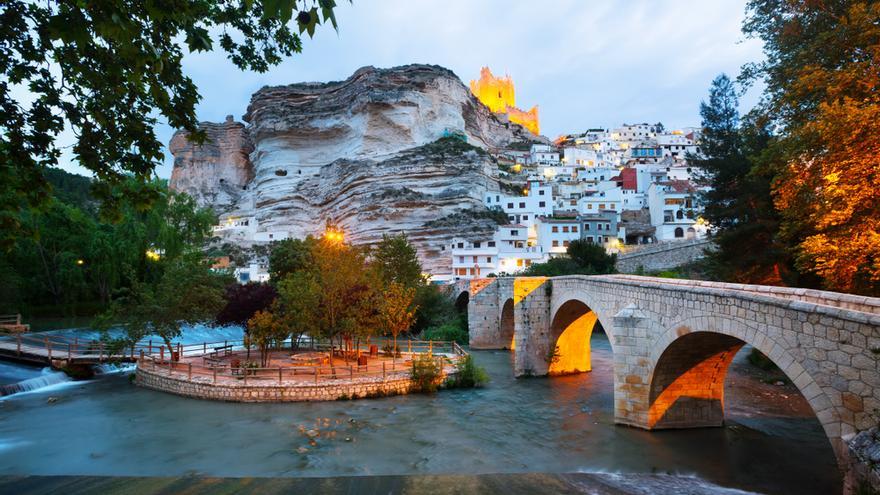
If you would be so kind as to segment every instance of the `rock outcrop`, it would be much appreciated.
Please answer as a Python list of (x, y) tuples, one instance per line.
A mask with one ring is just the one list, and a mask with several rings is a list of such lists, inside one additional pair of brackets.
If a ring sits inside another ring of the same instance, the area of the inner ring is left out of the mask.
[(254, 174), (249, 155), (253, 148), (244, 124), (234, 121), (232, 116), (228, 116), (222, 124), (203, 122), (199, 127), (206, 132), (206, 139), (202, 144), (190, 143), (187, 132), (177, 131), (169, 144), (169, 149), (174, 157), (174, 165), (169, 185), (174, 189), (191, 195), (201, 204), (210, 206), (220, 211), (234, 207), (242, 196), (246, 187), (253, 178)]
[(439, 273), (449, 273), (448, 245), (453, 236), (472, 238), (489, 236), (496, 225), (482, 201), (487, 192), (499, 191), (497, 165), (486, 151), (504, 146), (511, 142), (546, 141), (518, 125), (502, 121), (474, 97), (453, 72), (438, 66), (412, 65), (387, 69), (361, 68), (343, 82), (304, 83), (262, 88), (253, 95), (244, 118), (247, 123), (203, 124), (212, 143), (197, 147), (186, 142), (184, 133), (175, 134), (170, 147), (176, 161), (171, 186), (189, 193), (202, 203), (228, 216), (253, 218), (257, 233), (228, 239), (240, 244), (268, 239), (259, 232), (273, 232), (273, 240), (286, 235), (297, 237), (320, 233), (329, 219), (343, 227), (351, 243), (373, 243), (385, 233), (405, 232), (416, 245), (426, 269)]

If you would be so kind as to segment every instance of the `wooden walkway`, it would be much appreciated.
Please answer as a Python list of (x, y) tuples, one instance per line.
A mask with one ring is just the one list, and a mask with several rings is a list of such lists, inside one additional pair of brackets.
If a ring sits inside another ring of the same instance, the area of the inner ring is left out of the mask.
[(127, 349), (110, 352), (105, 343), (100, 341), (87, 341), (54, 335), (48, 336), (37, 334), (21, 334), (0, 337), (0, 359), (10, 361), (34, 364), (43, 364), (53, 366), (59, 366), (75, 364), (89, 365), (111, 361), (134, 362), (142, 351), (146, 354), (153, 352), (158, 352), (158, 346), (138, 344)]

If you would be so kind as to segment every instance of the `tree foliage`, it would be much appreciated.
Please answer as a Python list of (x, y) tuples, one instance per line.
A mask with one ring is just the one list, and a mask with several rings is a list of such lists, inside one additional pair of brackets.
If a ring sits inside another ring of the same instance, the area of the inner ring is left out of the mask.
[(418, 259), (415, 248), (410, 244), (405, 234), (393, 236), (383, 234), (382, 241), (377, 244), (372, 252), (372, 262), (384, 284), (400, 284), (406, 287), (416, 287), (424, 282), (421, 265)]
[(717, 248), (709, 252), (705, 264), (712, 277), (742, 283), (778, 284), (787, 283), (798, 283), (797, 274), (783, 244), (778, 240), (779, 216), (773, 207), (770, 188), (772, 177), (757, 168), (755, 162), (765, 150), (771, 135), (760, 115), (751, 115), (744, 119), (740, 118), (735, 84), (723, 73), (715, 78), (710, 86), (708, 102), (702, 102), (699, 109), (702, 117), (701, 155), (688, 157), (693, 165), (703, 173), (697, 179), (704, 188), (700, 199), (703, 205), (703, 217), (711, 226), (711, 234)]
[(880, 3), (863, 1), (793, 2), (782, 0), (750, 0), (743, 32), (764, 42), (765, 61), (746, 66), (742, 78), (747, 81), (762, 80), (766, 88), (759, 110), (778, 132), (759, 165), (774, 175), (773, 188), (774, 202), (782, 217), (780, 232), (786, 242), (793, 246), (800, 269), (817, 273), (829, 289), (880, 295), (880, 129), (877, 124), (880, 111)]
[(224, 297), (225, 304), (216, 316), (215, 322), (219, 325), (242, 325), (248, 330), (247, 322), (258, 312), (266, 310), (272, 305), (276, 298), (277, 292), (273, 286), (265, 283), (257, 283), (253, 282), (245, 284), (231, 284), (226, 289)]
[[(235, 2), (208, 0), (183, 0), (171, 3), (110, 1), (92, 2), (8, 0), (0, 4), (0, 118), (0, 181), (5, 185), (0, 194), (0, 240), (8, 247), (22, 230), (20, 209), (44, 207), (51, 196), (45, 169), (57, 164), (61, 151), (55, 140), (65, 130), (76, 136), (71, 151), (76, 161), (99, 177), (94, 189), (114, 218), (119, 218), (120, 198), (113, 194), (113, 186), (131, 178), (146, 184), (163, 158), (162, 147), (153, 130), (160, 119), (200, 140), (205, 137), (198, 129), (195, 107), (201, 98), (195, 85), (182, 69), (184, 53), (212, 51), (217, 44), (240, 69), (263, 72), (303, 48), (297, 31), (312, 36), (320, 22), (336, 27), (334, 0), (262, 0)], [(155, 198), (142, 189), (133, 191), (141, 194), (127, 198), (137, 204), (150, 204)]]
[(570, 241), (567, 251), (567, 256), (552, 258), (543, 263), (535, 263), (528, 267), (521, 274), (525, 276), (558, 276), (580, 274), (592, 275), (614, 273), (616, 269), (616, 254), (608, 254), (602, 245), (591, 243), (581, 239)]

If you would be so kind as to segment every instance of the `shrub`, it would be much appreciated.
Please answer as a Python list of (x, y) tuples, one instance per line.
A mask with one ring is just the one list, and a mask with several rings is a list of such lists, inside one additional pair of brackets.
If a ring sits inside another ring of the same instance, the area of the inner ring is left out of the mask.
[(461, 345), (467, 345), (469, 340), (468, 331), (458, 322), (448, 322), (436, 327), (430, 327), (423, 331), (422, 336), (422, 340), (445, 341), (454, 341)]
[(456, 375), (447, 381), (447, 387), (452, 388), (468, 388), (481, 387), (489, 382), (489, 376), (485, 369), (476, 365), (471, 355), (467, 355), (459, 359), (456, 365)]
[(747, 358), (750, 364), (759, 368), (763, 370), (768, 371), (777, 370), (778, 368), (775, 363), (762, 353), (756, 349), (752, 348)]
[(438, 382), (442, 372), (442, 365), (434, 356), (426, 354), (422, 354), (415, 357), (412, 362), (411, 375), (413, 391), (425, 393), (435, 393), (438, 387)]

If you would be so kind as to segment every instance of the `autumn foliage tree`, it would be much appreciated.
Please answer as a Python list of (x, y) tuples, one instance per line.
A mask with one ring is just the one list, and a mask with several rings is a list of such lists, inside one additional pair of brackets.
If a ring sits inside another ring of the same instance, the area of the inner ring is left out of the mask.
[(748, 81), (760, 80), (767, 86), (759, 109), (775, 127), (777, 134), (761, 164), (775, 173), (773, 185), (774, 202), (782, 216), (781, 234), (794, 248), (800, 268), (817, 273), (829, 289), (876, 295), (880, 293), (880, 129), (880, 26), (880, 3), (861, 1), (824, 2), (776, 0), (750, 0), (743, 32), (764, 42), (766, 60), (745, 68), (743, 78)]
[(384, 289), (379, 307), (379, 319), (385, 332), (392, 335), (394, 352), (397, 353), (397, 339), (400, 334), (410, 329), (414, 322), (418, 306), (414, 305), (417, 290), (413, 287), (408, 287), (396, 282), (391, 282)]

